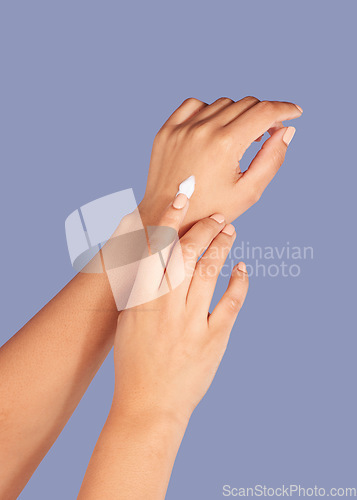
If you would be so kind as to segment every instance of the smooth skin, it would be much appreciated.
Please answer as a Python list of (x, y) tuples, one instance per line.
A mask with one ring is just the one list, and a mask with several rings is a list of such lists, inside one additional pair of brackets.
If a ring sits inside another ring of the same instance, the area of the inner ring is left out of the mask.
[[(5, 500), (17, 498), (29, 479), (60, 433), (113, 345), (118, 314), (106, 274), (88, 274), (80, 273), (0, 349), (0, 498)], [(221, 212), (229, 222), (245, 211), (255, 202), (283, 162), (287, 146), (283, 138), (288, 129), (282, 127), (281, 121), (301, 116), (301, 110), (291, 103), (263, 102), (249, 96), (236, 103), (227, 99), (220, 99), (209, 106), (195, 99), (188, 99), (174, 112), (155, 138), (151, 159), (146, 193), (139, 209), (145, 225), (153, 225), (158, 222), (163, 212), (176, 192), (179, 182), (195, 174), (197, 189), (180, 232), (184, 234), (194, 222), (216, 212)], [(237, 169), (239, 160), (250, 143), (266, 131), (273, 133), (243, 176)]]
[[(263, 192), (283, 163), (289, 141), (283, 142), (286, 135), (291, 141), (291, 134), (295, 129), (282, 127), (282, 121), (301, 117), (302, 109), (293, 103), (261, 101), (253, 97), (246, 97), (238, 102), (222, 98), (209, 105), (195, 99), (188, 99), (177, 109), (159, 131), (154, 141), (145, 196), (139, 207), (144, 221), (155, 223), (177, 190), (178, 184), (191, 175), (195, 175), (197, 188), (183, 227), (183, 233), (195, 222), (211, 213), (218, 212), (224, 215), (227, 222), (231, 222), (238, 217), (259, 200)], [(267, 131), (271, 134), (244, 173), (240, 171), (239, 163), (248, 147)]]
[[(164, 499), (175, 458), (191, 415), (211, 384), (226, 349), (232, 327), (245, 298), (248, 288), (248, 277), (244, 263), (239, 263), (233, 270), (227, 290), (210, 315), (209, 308), (218, 276), (236, 236), (233, 226), (226, 225), (222, 214), (215, 214), (196, 223), (180, 240), (185, 268), (185, 278), (180, 286), (157, 299), (142, 306), (123, 311), (119, 316), (114, 348), (115, 374), (115, 387), (113, 403), (107, 420), (94, 451), (78, 499), (92, 500), (105, 499), (131, 500), (147, 498), (157, 500)], [(170, 205), (159, 224), (174, 227), (178, 230), (183, 220), (185, 209), (177, 210)], [(202, 258), (197, 262), (202, 250), (206, 250)]]

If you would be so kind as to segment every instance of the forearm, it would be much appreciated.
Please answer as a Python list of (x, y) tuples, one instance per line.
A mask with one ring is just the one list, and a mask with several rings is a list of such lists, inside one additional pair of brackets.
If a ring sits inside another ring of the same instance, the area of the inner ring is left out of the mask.
[(128, 413), (124, 409), (112, 408), (98, 441), (89, 464), (78, 498), (84, 500), (97, 500), (98, 498), (132, 500), (147, 498), (154, 500), (164, 499), (177, 452), (184, 434), (187, 423), (178, 421), (174, 416), (154, 412)]
[(80, 273), (29, 322), (0, 349), (0, 471), (0, 498), (16, 498), (67, 422), (112, 346), (118, 313), (115, 306), (110, 287), (105, 274), (88, 274)]
[[(118, 315), (113, 293), (120, 297), (121, 293), (126, 294), (125, 289), (121, 289), (122, 281), (117, 279), (113, 289), (106, 273), (95, 273), (81, 272), (16, 334), (0, 350), (0, 422), (0, 468), (3, 472), (0, 479), (0, 496), (7, 494), (9, 498), (15, 498), (25, 485), (60, 433), (81, 399), (94, 376), (112, 347)], [(117, 234), (122, 234), (133, 230), (142, 224), (135, 213), (123, 219), (117, 230)]]

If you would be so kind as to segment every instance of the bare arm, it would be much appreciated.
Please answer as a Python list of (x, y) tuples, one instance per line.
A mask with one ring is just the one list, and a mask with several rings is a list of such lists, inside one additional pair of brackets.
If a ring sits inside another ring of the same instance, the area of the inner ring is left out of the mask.
[[(228, 289), (210, 316), (208, 311), (217, 278), (235, 238), (234, 226), (225, 224), (222, 215), (216, 214), (210, 218), (199, 221), (181, 239), (182, 254), (184, 258), (185, 277), (180, 285), (166, 294), (140, 307), (123, 311), (120, 316), (115, 341), (115, 388), (113, 404), (106, 423), (97, 443), (87, 470), (79, 496), (83, 500), (96, 500), (100, 498), (122, 500), (149, 498), (153, 500), (164, 500), (175, 458), (192, 412), (209, 388), (226, 348), (230, 332), (248, 290), (248, 279), (243, 262), (234, 268)], [(177, 209), (169, 208), (161, 224), (179, 224), (182, 220)], [(179, 265), (174, 249), (168, 268)], [(151, 282), (162, 283), (149, 272), (146, 278)], [(204, 256), (196, 263), (201, 251), (207, 248)]]
[[(29, 322), (0, 349), (0, 494), (1, 498), (16, 498), (65, 425), (113, 344), (114, 332), (118, 314), (106, 274), (79, 274)], [(151, 158), (147, 188), (140, 210), (144, 224), (154, 224), (176, 192), (178, 184), (190, 175), (196, 175), (198, 188), (182, 228), (182, 234), (198, 220), (219, 210), (229, 222), (248, 209), (259, 197), (283, 162), (287, 146), (285, 139), (291, 129), (282, 128), (281, 121), (299, 117), (302, 112), (292, 103), (264, 103), (250, 97), (237, 102), (225, 99), (207, 105), (195, 99), (186, 100), (172, 115), (156, 137)], [(272, 134), (244, 174), (239, 171), (239, 161), (247, 147), (267, 130)]]
[(0, 497), (6, 499), (16, 498), (62, 430), (112, 346), (118, 313), (116, 309), (110, 288), (105, 274), (84, 274), (80, 273), (52, 300), (0, 349), (0, 471)]
[(176, 456), (188, 422), (181, 422), (172, 415), (152, 412), (131, 414), (119, 409), (112, 409), (98, 441), (96, 448), (86, 473), (86, 477), (78, 498), (98, 500), (98, 498), (121, 500), (144, 499), (164, 499)]

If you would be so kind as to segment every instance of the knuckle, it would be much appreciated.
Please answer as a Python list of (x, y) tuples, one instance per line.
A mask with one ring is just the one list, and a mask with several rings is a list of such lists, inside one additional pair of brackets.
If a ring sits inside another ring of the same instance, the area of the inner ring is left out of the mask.
[(184, 100), (182, 104), (184, 105), (185, 104), (189, 104), (193, 105), (195, 104), (199, 105), (197, 104), (202, 104), (202, 101), (199, 100), (193, 97), (189, 97)]
[(191, 133), (195, 139), (199, 140), (201, 139), (205, 139), (211, 134), (212, 128), (211, 124), (207, 121), (200, 121), (202, 122), (197, 122), (191, 129)]
[(202, 263), (196, 267), (196, 271), (201, 279), (203, 281), (208, 282), (216, 278), (217, 274), (217, 267), (215, 264), (211, 263)]
[(228, 310), (234, 313), (238, 313), (240, 310), (242, 306), (242, 300), (238, 297), (232, 294), (227, 297), (227, 306)]
[(224, 127), (215, 135), (215, 139), (224, 150), (228, 150), (233, 146), (234, 142), (234, 138), (232, 132), (229, 128), (224, 128)]
[(208, 217), (201, 220), (200, 223), (201, 228), (205, 231), (214, 232), (218, 231), (217, 230), (216, 228), (217, 224), (214, 220)]
[(250, 205), (253, 205), (257, 203), (260, 199), (262, 194), (261, 190), (257, 187), (253, 189), (249, 192), (248, 198)]
[(243, 100), (249, 103), (255, 104), (253, 103), (259, 103), (260, 101), (259, 99), (253, 96), (246, 96)]
[(272, 101), (268, 101), (264, 100), (266, 101), (262, 101), (258, 104), (262, 111), (269, 113), (269, 112), (273, 111), (274, 107), (274, 103)]
[(279, 164), (280, 166), (283, 162), (285, 157), (285, 152), (282, 148), (278, 147), (273, 147), (270, 152), (273, 162)]
[(234, 102), (231, 98), (225, 97), (220, 97), (216, 102), (229, 104), (233, 104)]

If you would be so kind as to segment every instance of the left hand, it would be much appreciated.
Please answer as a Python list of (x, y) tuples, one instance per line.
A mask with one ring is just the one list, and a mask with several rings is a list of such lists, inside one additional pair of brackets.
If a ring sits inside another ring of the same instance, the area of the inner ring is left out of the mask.
[[(160, 218), (164, 209), (176, 193), (178, 184), (191, 175), (196, 175), (197, 188), (181, 232), (185, 232), (195, 222), (216, 212), (223, 214), (228, 223), (238, 217), (257, 201), (284, 161), (286, 151), (295, 129), (291, 127), (287, 128), (282, 125), (282, 121), (301, 117), (302, 109), (293, 103), (274, 101), (260, 101), (254, 97), (247, 97), (236, 102), (226, 98), (222, 98), (209, 105), (194, 98), (185, 100), (161, 128), (154, 140), (145, 195), (139, 207), (144, 224), (155, 225)], [(267, 130), (271, 135), (243, 174), (239, 167), (239, 163), (245, 152), (253, 141), (258, 140)]]

